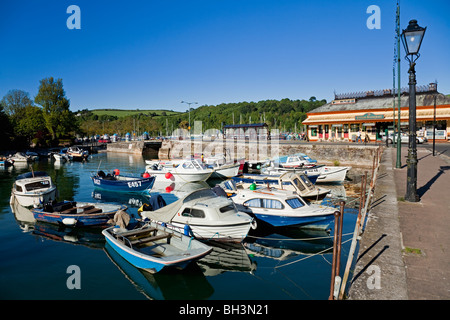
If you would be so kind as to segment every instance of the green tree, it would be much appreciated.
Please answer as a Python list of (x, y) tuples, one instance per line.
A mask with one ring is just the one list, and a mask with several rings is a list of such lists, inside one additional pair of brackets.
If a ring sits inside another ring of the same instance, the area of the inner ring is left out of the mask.
[(26, 138), (29, 144), (33, 138), (35, 138), (38, 133), (42, 133), (47, 132), (44, 118), (43, 114), (42, 109), (36, 106), (29, 105), (24, 109), (22, 117), (16, 119), (14, 132), (19, 135), (20, 135)]
[(53, 77), (41, 79), (38, 93), (35, 98), (35, 103), (41, 105), (43, 108), (43, 112), (46, 126), (52, 136), (53, 140), (61, 136), (66, 135), (71, 131), (74, 131), (78, 130), (74, 115), (69, 109), (70, 105), (69, 100), (65, 97), (65, 93), (63, 86), (62, 79), (53, 80)]
[(32, 101), (29, 97), (29, 93), (22, 90), (15, 89), (9, 90), (7, 94), (2, 98), (1, 102), (4, 108), (4, 112), (11, 117), (20, 117), (22, 113), (27, 106), (33, 105)]
[(11, 139), (13, 135), (13, 131), (12, 126), (7, 115), (4, 111), (3, 104), (4, 103), (0, 102), (0, 128), (1, 126), (0, 135), (0, 150), (4, 150), (10, 147), (10, 145)]

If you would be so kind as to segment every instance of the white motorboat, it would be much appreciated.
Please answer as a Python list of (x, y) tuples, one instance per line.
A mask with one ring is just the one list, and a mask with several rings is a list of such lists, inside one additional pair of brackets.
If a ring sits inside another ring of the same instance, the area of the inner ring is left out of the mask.
[(225, 156), (216, 155), (211, 157), (204, 158), (204, 162), (206, 165), (214, 170), (213, 175), (212, 173), (211, 178), (231, 178), (239, 174), (239, 172), (242, 172), (245, 162), (245, 160), (237, 162), (231, 161), (226, 161)]
[(22, 152), (18, 152), (13, 155), (10, 155), (8, 158), (12, 160), (15, 163), (24, 163), (31, 162), (33, 161), (32, 157)]
[(86, 150), (84, 150), (76, 146), (71, 146), (73, 147), (69, 147), (66, 154), (74, 160), (83, 161), (87, 159), (89, 155), (89, 152)]
[(40, 171), (36, 172), (30, 172), (17, 176), (12, 188), (11, 203), (13, 202), (13, 196), (21, 206), (27, 207), (31, 206), (35, 207), (42, 206), (43, 204), (56, 199), (57, 195), (57, 188), (53, 183), (51, 177), (45, 172)]
[(342, 183), (345, 179), (347, 173), (352, 167), (340, 166), (312, 165), (309, 165), (305, 167), (300, 167), (292, 169), (282, 168), (274, 166), (272, 162), (270, 165), (263, 168), (262, 173), (272, 175), (281, 174), (289, 172), (297, 172), (306, 174), (309, 177), (313, 177), (317, 176), (316, 183)]
[(278, 164), (280, 167), (287, 168), (298, 168), (311, 164), (311, 162), (303, 156), (298, 154), (294, 155), (291, 155), (275, 159), (274, 162)]
[(246, 208), (246, 212), (250, 213), (258, 219), (275, 227), (298, 226), (306, 227), (316, 229), (325, 229), (329, 228), (332, 221), (334, 221), (334, 213), (336, 209), (322, 205), (307, 203), (293, 191), (264, 188), (260, 188), (255, 190), (245, 189), (238, 189), (238, 192), (230, 198), (237, 204)]
[(243, 212), (238, 211), (232, 201), (225, 197), (218, 196), (215, 192), (210, 189), (201, 189), (195, 191), (184, 197), (166, 206), (155, 210), (147, 209), (144, 205), (139, 211), (142, 217), (150, 219), (159, 223), (163, 223), (168, 227), (183, 233), (191, 233), (198, 239), (237, 242), (241, 242), (247, 235), (253, 223), (253, 218)]
[(146, 172), (156, 177), (155, 184), (162, 181), (166, 182), (168, 181), (175, 182), (194, 182), (205, 181), (211, 176), (214, 171), (213, 169), (209, 168), (202, 164), (196, 159), (190, 160), (184, 160), (179, 164), (167, 165), (155, 164), (146, 166)]
[(304, 168), (302, 171), (307, 175), (315, 175), (319, 174), (318, 179), (317, 177), (316, 183), (341, 183), (345, 180), (347, 172), (351, 169), (351, 167), (341, 166), (333, 166), (317, 165), (319, 166), (314, 166), (310, 168)]
[[(232, 181), (242, 185), (244, 188), (248, 188), (253, 184), (257, 186), (268, 187), (293, 191), (295, 192), (304, 199), (309, 201), (322, 200), (330, 191), (329, 189), (318, 187), (311, 182), (306, 175), (302, 173), (287, 172), (279, 175), (269, 175), (247, 174), (240, 175), (232, 178)], [(232, 192), (237, 187), (229, 181), (222, 184), (224, 185), (227, 192)]]

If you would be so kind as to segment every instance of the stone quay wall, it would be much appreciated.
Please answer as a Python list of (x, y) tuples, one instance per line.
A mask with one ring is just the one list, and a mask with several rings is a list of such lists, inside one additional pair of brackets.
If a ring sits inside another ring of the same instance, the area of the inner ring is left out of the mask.
[(262, 162), (275, 157), (298, 153), (304, 153), (322, 164), (335, 165), (341, 165), (357, 167), (372, 167), (374, 154), (375, 156), (378, 145), (338, 144), (306, 143), (279, 141), (238, 141), (225, 139), (223, 140), (207, 141), (197, 140), (178, 140), (164, 141), (158, 153), (159, 159), (164, 159), (185, 158), (193, 154), (198, 155), (202, 154), (206, 157), (219, 154), (226, 154), (233, 159), (244, 159), (252, 163)]
[(126, 142), (116, 142), (107, 144), (107, 151), (110, 152), (122, 153), (135, 154), (142, 154), (145, 147), (144, 142), (142, 141), (128, 141)]

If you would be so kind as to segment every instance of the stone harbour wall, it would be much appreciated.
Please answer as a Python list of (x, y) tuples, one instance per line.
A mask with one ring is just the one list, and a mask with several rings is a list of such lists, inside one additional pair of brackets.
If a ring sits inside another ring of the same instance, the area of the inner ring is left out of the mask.
[(225, 153), (229, 155), (234, 159), (244, 158), (250, 162), (261, 162), (279, 156), (283, 156), (296, 153), (304, 153), (323, 164), (336, 165), (344, 165), (358, 167), (372, 167), (373, 163), (373, 158), (379, 145), (340, 144), (304, 143), (292, 142), (294, 143), (275, 141), (263, 141), (237, 142), (233, 140), (223, 140), (209, 141), (195, 140), (191, 141), (187, 140), (175, 140), (163, 142), (158, 154), (159, 159), (185, 158), (192, 154), (208, 156)]

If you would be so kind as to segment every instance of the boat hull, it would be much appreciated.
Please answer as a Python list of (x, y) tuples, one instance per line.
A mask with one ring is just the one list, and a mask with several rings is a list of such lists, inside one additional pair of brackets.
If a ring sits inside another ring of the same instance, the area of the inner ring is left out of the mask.
[[(239, 243), (243, 241), (246, 237), (251, 227), (251, 223), (247, 222), (237, 223), (226, 225), (189, 224), (189, 229), (191, 233), (196, 239), (203, 240), (211, 240), (227, 242), (232, 242)], [(186, 233), (186, 224), (179, 222), (173, 221), (165, 226), (167, 227), (181, 233)]]
[(319, 216), (307, 216), (303, 217), (295, 216), (281, 216), (264, 214), (258, 213), (254, 213), (256, 218), (265, 222), (275, 227), (298, 226), (305, 227), (309, 227), (315, 229), (328, 229), (334, 220), (334, 215), (332, 214), (325, 215)]
[(125, 180), (108, 180), (97, 177), (99, 176), (91, 177), (94, 187), (110, 191), (121, 192), (141, 192), (146, 190), (150, 190), (152, 188), (155, 181), (155, 177), (153, 176), (146, 178), (140, 178)]
[(52, 187), (42, 192), (31, 192), (21, 193), (13, 191), (13, 195), (19, 204), (24, 207), (29, 207), (31, 206), (36, 207), (41, 206), (45, 203), (56, 199), (57, 193), (57, 187)]
[[(212, 248), (188, 237), (181, 234), (157, 225), (156, 223), (152, 223), (152, 226), (165, 229), (165, 231), (170, 232), (174, 235), (170, 242), (172, 243), (177, 242), (177, 248), (180, 248), (181, 252), (179, 255), (165, 257), (150, 255), (138, 250), (135, 250), (134, 247), (127, 246), (112, 235), (111, 230), (115, 229), (113, 226), (102, 231), (108, 244), (127, 261), (136, 267), (151, 273), (156, 273), (166, 268), (172, 268), (183, 269), (192, 262), (201, 258), (208, 254), (212, 251)], [(192, 242), (192, 249), (191, 246), (191, 240)]]
[[(72, 214), (66, 214), (59, 212), (45, 212), (44, 209), (33, 209), (31, 210), (36, 220), (39, 221), (53, 224), (62, 225), (73, 227), (80, 227), (103, 226), (107, 224), (108, 220), (112, 219), (118, 210), (127, 210), (127, 206), (115, 206), (109, 205), (111, 206), (107, 207), (109, 210), (98, 213), (83, 213), (83, 212)], [(94, 205), (89, 203), (78, 203), (78, 206), (89, 205)]]
[(215, 168), (213, 174), (212, 172), (211, 178), (231, 178), (237, 175), (238, 175), (241, 164), (236, 164), (236, 165), (228, 166), (223, 167)]
[(320, 174), (317, 179), (316, 183), (342, 183), (345, 179), (347, 172), (351, 168), (347, 167), (341, 167), (337, 168), (333, 167), (320, 167), (322, 168), (314, 169), (315, 168), (305, 170), (305, 172), (308, 176), (309, 179), (310, 174), (314, 174), (320, 173)]
[(155, 176), (155, 182), (176, 182), (181, 183), (194, 182), (198, 182), (205, 181), (211, 176), (212, 172), (202, 173), (178, 173), (174, 171), (170, 171), (171, 175), (169, 178), (166, 178), (166, 173), (169, 172), (146, 171), (150, 174)]

